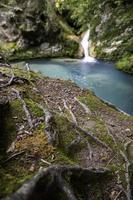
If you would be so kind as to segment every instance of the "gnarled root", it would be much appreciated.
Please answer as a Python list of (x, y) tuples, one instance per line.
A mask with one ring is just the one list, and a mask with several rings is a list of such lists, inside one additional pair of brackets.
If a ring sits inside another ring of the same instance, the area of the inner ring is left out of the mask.
[[(27, 200), (39, 200), (37, 199), (43, 200), (41, 199), (50, 200), (63, 200), (61, 199), (70, 200), (76, 200), (80, 199), (85, 200), (89, 198), (87, 197), (93, 197), (93, 199), (97, 199), (97, 191), (99, 196), (99, 199), (109, 199), (109, 195), (111, 194), (106, 192), (107, 186), (107, 182), (108, 184), (111, 182), (112, 178), (110, 171), (106, 169), (89, 169), (78, 167), (57, 166), (53, 166), (46, 169), (41, 169), (36, 176), (32, 178), (32, 180), (26, 183), (14, 194), (2, 200), (22, 200), (20, 199)], [(96, 187), (98, 189), (95, 191)]]

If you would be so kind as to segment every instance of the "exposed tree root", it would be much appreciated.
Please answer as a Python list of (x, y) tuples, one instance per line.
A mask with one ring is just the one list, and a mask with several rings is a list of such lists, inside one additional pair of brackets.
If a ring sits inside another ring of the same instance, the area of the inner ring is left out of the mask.
[(92, 114), (90, 109), (83, 103), (75, 97), (74, 99), (82, 106), (86, 114), (92, 115), (90, 114)]
[(23, 108), (27, 118), (28, 124), (31, 130), (33, 127), (33, 125), (30, 113), (29, 112), (29, 111), (25, 102), (21, 96), (19, 91), (13, 88), (12, 87), (12, 91), (15, 92), (17, 97), (21, 102), (23, 106)]
[(0, 88), (6, 87), (10, 85), (11, 85), (12, 82), (15, 76), (14, 77), (14, 73), (11, 65), (7, 64), (7, 66), (4, 65), (3, 67), (5, 67), (10, 68), (11, 76), (9, 81), (5, 84), (0, 85)]
[(45, 132), (48, 138), (48, 142), (53, 145), (57, 145), (58, 143), (58, 135), (54, 126), (55, 126), (55, 123), (53, 115), (50, 111), (42, 106), (43, 105), (37, 104), (39, 108), (43, 110), (45, 117)]
[[(89, 169), (78, 167), (56, 166), (52, 166), (47, 169), (40, 169), (40, 170), (37, 175), (32, 178), (32, 180), (26, 183), (14, 194), (2, 200), (5, 200), (36, 200), (41, 199), (50, 200), (63, 200), (61, 199), (70, 200), (74, 200), (81, 199), (80, 196), (84, 200), (88, 199), (88, 196), (92, 194), (93, 191), (93, 200), (98, 195), (94, 192), (96, 187), (99, 187), (100, 192), (99, 195), (100, 195), (99, 199), (109, 199), (109, 197), (105, 191), (107, 181), (109, 183), (112, 179), (112, 177), (110, 171), (106, 169)], [(102, 184), (102, 188), (99, 184), (98, 186), (99, 181), (99, 179)]]
[(99, 145), (103, 146), (103, 147), (111, 150), (108, 145), (99, 139), (90, 132), (86, 130), (79, 126), (75, 125), (75, 128), (80, 132), (81, 132), (86, 136), (90, 137), (93, 141)]
[(131, 191), (131, 183), (130, 185), (131, 181), (130, 172), (129, 171), (130, 163), (126, 155), (123, 151), (120, 151), (120, 153), (122, 156), (125, 162), (125, 176), (127, 184), (127, 190), (126, 194), (127, 196), (127, 200), (132, 200), (133, 198)]
[(51, 163), (43, 159), (40, 159), (44, 164), (51, 165)]
[[(125, 195), (126, 193), (127, 198), (127, 200), (129, 200), (133, 199), (133, 197), (131, 193), (131, 186), (130, 182), (131, 184), (131, 179), (129, 171), (130, 163), (128, 159), (126, 154), (121, 150), (117, 150), (121, 153), (120, 154), (123, 158), (125, 162), (125, 177), (127, 184), (127, 188), (126, 192), (124, 190)], [(116, 139), (109, 129), (106, 123), (105, 124), (105, 125), (107, 129), (108, 134), (112, 137), (113, 140), (115, 145), (116, 145), (117, 148), (118, 145)], [(125, 150), (126, 152), (126, 148), (125, 146)], [(113, 156), (112, 160), (114, 158)], [(121, 194), (120, 192), (119, 196)]]
[(66, 195), (67, 199), (70, 200), (77, 200), (77, 199), (74, 194), (74, 193), (71, 188), (69, 184), (60, 176), (58, 178), (59, 186), (60, 184), (61, 188)]
[(3, 162), (3, 164), (4, 164), (9, 161), (17, 157), (18, 156), (19, 156), (25, 153), (25, 151), (20, 151), (22, 152), (18, 152), (12, 155)]
[(70, 114), (72, 118), (73, 123), (76, 125), (77, 125), (77, 121), (75, 116), (71, 110), (67, 105), (66, 101), (64, 100), (63, 99), (64, 106), (66, 109), (66, 111), (67, 109)]
[(97, 144), (102, 146), (111, 150), (106, 144), (91, 133), (88, 131), (79, 126), (78, 126), (76, 118), (71, 110), (67, 105), (65, 100), (63, 100), (64, 104), (64, 106), (69, 112), (72, 117), (72, 122), (68, 119), (72, 124), (73, 122), (73, 124), (78, 132), (80, 133), (81, 132), (86, 136), (88, 136), (96, 142)]

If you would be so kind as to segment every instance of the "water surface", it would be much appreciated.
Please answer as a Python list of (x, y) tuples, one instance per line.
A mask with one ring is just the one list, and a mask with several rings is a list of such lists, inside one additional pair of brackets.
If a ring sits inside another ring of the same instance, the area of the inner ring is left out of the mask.
[(54, 78), (58, 78), (62, 79), (67, 80), (69, 79), (73, 81), (79, 86), (82, 88), (89, 89), (95, 92), (95, 94), (104, 100), (108, 101), (115, 105), (122, 110), (127, 113), (133, 115), (133, 76), (127, 74), (119, 71), (112, 65), (114, 64), (98, 61), (100, 62), (90, 63), (84, 63), (79, 60), (44, 60), (40, 59), (42, 60), (33, 60), (29, 62), (30, 64), (31, 69), (38, 71), (47, 76)]

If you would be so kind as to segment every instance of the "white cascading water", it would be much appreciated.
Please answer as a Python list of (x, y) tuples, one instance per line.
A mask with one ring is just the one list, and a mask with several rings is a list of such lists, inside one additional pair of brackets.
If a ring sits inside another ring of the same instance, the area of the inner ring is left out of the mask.
[(96, 62), (96, 59), (90, 56), (89, 55), (89, 42), (90, 32), (90, 28), (85, 34), (81, 42), (81, 44), (84, 50), (84, 57), (83, 62)]

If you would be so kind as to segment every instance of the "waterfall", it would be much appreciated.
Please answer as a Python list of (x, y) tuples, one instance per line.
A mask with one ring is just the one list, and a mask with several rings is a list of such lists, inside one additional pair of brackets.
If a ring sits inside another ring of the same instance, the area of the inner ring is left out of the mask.
[(84, 50), (84, 57), (83, 62), (96, 62), (96, 59), (90, 56), (89, 55), (89, 41), (90, 33), (90, 29), (87, 29), (89, 30), (85, 32), (87, 33), (85, 33), (83, 38), (81, 42), (81, 44)]

